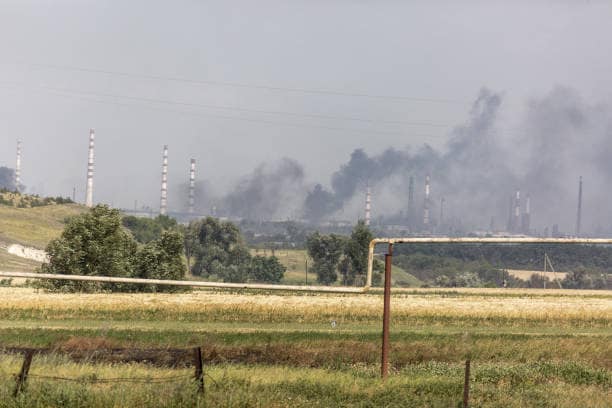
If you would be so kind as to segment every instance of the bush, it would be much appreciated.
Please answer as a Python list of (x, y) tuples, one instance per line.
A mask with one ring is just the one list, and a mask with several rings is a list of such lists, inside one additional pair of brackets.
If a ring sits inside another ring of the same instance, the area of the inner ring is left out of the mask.
[[(180, 279), (184, 277), (184, 268), (182, 258), (182, 236), (177, 232), (166, 232), (158, 239), (140, 249), (130, 233), (123, 228), (120, 211), (99, 204), (87, 213), (70, 218), (61, 236), (50, 243), (47, 247), (50, 262), (41, 266), (42, 273), (97, 276), (130, 277), (165, 279)], [(45, 282), (42, 286), (52, 290), (65, 291), (128, 291), (151, 290), (140, 285), (93, 282), (61, 281), (51, 280)], [(160, 286), (160, 290), (173, 290), (168, 286)]]

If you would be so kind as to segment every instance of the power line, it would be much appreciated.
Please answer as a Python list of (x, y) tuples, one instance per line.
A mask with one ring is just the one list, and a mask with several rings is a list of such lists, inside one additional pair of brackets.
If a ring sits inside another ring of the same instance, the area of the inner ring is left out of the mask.
[(263, 85), (257, 85), (244, 83), (194, 79), (179, 77), (157, 75), (107, 70), (87, 67), (80, 67), (37, 63), (25, 64), (14, 63), (13, 65), (18, 65), (39, 68), (101, 74), (153, 80), (160, 80), (201, 85), (209, 85), (240, 88), (248, 88), (272, 91), (322, 95), (379, 99), (417, 102), (428, 103), (459, 104), (472, 103), (467, 101), (453, 99), (414, 97), (399, 95), (382, 95), (363, 93), (321, 89), (312, 89), (293, 87), (286, 87)]
[[(132, 97), (126, 97), (119, 95), (78, 92), (51, 87), (39, 86), (40, 89), (30, 89), (35, 92), (42, 92), (56, 96), (74, 98), (91, 102), (118, 106), (133, 107), (137, 107), (166, 112), (218, 118), (228, 120), (235, 120), (292, 127), (318, 129), (347, 132), (369, 134), (400, 135), (406, 135), (406, 132), (361, 129), (327, 126), (312, 125), (299, 123), (275, 121), (262, 119), (247, 118), (236, 116), (219, 115), (202, 112), (196, 112), (183, 110), (163, 108), (147, 105), (137, 105), (112, 101), (96, 99), (91, 98), (85, 95), (92, 95), (100, 97), (125, 98), (134, 99), (137, 101), (154, 102), (156, 101), (148, 98)], [(3, 88), (15, 88), (15, 85), (19, 86), (19, 84), (5, 84), (0, 86)], [(433, 135), (413, 134), (413, 136), (426, 137), (441, 137)], [(160, 101), (156, 103), (168, 103)], [(191, 104), (185, 103), (188, 105), (199, 106)]]

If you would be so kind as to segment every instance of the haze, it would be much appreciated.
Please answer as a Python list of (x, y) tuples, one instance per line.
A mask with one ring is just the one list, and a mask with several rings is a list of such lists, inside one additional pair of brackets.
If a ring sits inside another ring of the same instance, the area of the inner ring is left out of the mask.
[[(4, 41), (0, 58), (0, 166), (14, 167), (16, 138), (23, 141), (22, 181), (32, 193), (70, 196), (75, 185), (79, 201), (84, 195), (89, 127), (96, 129), (96, 174), (95, 201), (131, 208), (135, 201), (158, 209), (162, 145), (170, 145), (170, 208), (181, 209), (186, 199), (178, 187), (187, 181), (190, 157), (198, 161), (198, 180), (205, 180), (217, 197), (234, 191), (235, 185), (260, 164), (282, 167), (284, 157), (303, 165), (302, 200), (317, 182), (330, 189), (331, 177), (358, 147), (374, 158), (388, 148), (414, 153), (426, 143), (457, 165), (448, 166), (444, 187), (455, 196), (456, 209), (470, 206), (480, 212), (470, 218), (476, 228), (492, 216), (504, 217), (508, 194), (516, 187), (528, 188), (541, 215), (540, 228), (555, 221), (571, 229), (578, 175), (584, 175), (586, 200), (592, 210), (584, 223), (593, 229), (602, 222), (611, 226), (609, 186), (612, 177), (606, 164), (612, 148), (611, 120), (612, 57), (606, 46), (612, 36), (612, 4), (605, 2), (419, 2), (299, 1), (217, 2), (3, 1), (0, 6), (0, 35)], [(451, 140), (467, 128), (470, 137), (481, 130), (474, 102), (485, 94), (493, 115), (483, 106), (487, 132), (496, 136), (493, 149), (455, 160)], [(396, 185), (378, 186), (378, 214), (397, 212), (406, 204)], [(505, 183), (478, 184), (478, 174), (489, 170), (473, 163), (482, 160), (509, 169), (498, 173)], [(296, 215), (302, 204), (292, 204), (276, 217)], [(351, 197), (344, 198), (348, 214), (357, 214), (359, 205), (350, 204)], [(478, 205), (467, 203), (472, 196), (479, 196)], [(488, 202), (494, 210), (479, 210)], [(547, 215), (551, 202), (559, 204)]]

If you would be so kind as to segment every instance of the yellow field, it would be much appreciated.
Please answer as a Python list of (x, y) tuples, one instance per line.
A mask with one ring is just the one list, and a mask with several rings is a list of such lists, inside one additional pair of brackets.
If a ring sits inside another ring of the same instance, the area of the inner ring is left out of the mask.
[[(377, 295), (353, 295), (331, 294), (304, 295), (298, 294), (243, 294), (203, 291), (179, 294), (52, 294), (28, 288), (0, 288), (0, 310), (16, 310), (65, 311), (73, 310), (110, 311), (117, 313), (123, 311), (154, 310), (163, 314), (214, 313), (293, 316), (302, 321), (314, 321), (323, 316), (336, 316), (340, 319), (369, 319), (379, 315), (382, 310), (381, 298)], [(393, 316), (399, 318), (445, 316), (449, 318), (457, 317), (552, 320), (612, 320), (612, 293), (607, 291), (533, 290), (474, 289), (436, 290), (422, 289), (410, 294), (395, 293), (392, 300)]]

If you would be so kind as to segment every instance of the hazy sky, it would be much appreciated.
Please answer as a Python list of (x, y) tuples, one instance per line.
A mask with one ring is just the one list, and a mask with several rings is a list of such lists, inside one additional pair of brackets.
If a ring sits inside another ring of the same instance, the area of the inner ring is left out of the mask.
[[(170, 183), (186, 182), (190, 157), (198, 160), (198, 177), (207, 179), (219, 192), (225, 190), (261, 162), (290, 157), (304, 164), (307, 180), (329, 182), (329, 176), (358, 146), (373, 154), (391, 146), (398, 148), (427, 144), (442, 147), (452, 127), (465, 122), (472, 103), (483, 85), (504, 95), (500, 128), (512, 133), (527, 101), (561, 85), (574, 89), (588, 102), (610, 101), (612, 93), (612, 55), (608, 50), (612, 32), (612, 2), (580, 1), (469, 2), (441, 1), (126, 1), (1, 1), (0, 6), (0, 147), (0, 165), (14, 167), (16, 138), (23, 140), (23, 182), (34, 192), (69, 195), (75, 185), (81, 200), (84, 194), (89, 127), (97, 129), (95, 200), (131, 208), (135, 200), (158, 208), (162, 145), (170, 145)], [(177, 205), (178, 198), (169, 196), (169, 206)]]

